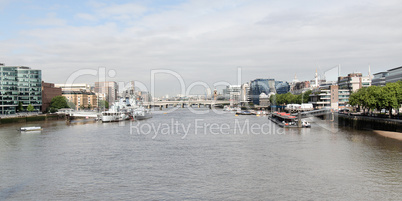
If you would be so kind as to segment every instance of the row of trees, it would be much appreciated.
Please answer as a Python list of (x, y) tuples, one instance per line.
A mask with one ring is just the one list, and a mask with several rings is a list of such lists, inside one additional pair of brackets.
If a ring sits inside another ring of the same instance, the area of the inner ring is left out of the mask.
[(389, 116), (391, 119), (392, 113), (392, 109), (398, 110), (401, 106), (402, 102), (402, 81), (399, 81), (395, 83), (387, 83), (386, 86), (381, 87), (377, 86), (364, 87), (355, 92), (351, 94), (349, 100), (349, 104), (353, 106), (357, 106), (359, 109), (362, 108), (364, 113), (367, 111), (368, 112), (375, 109), (380, 110), (385, 109), (389, 110)]
[[(76, 108), (75, 104), (71, 102), (70, 102), (63, 96), (55, 96), (57, 97), (53, 97), (51, 101), (50, 106), (48, 109), (49, 111), (47, 112), (53, 113), (58, 111), (59, 109), (64, 108)], [(99, 108), (109, 108), (109, 104), (107, 101), (103, 100), (102, 100), (100, 101), (99, 102)], [(86, 109), (87, 108), (83, 105), (80, 105), (81, 110), (82, 109)], [(88, 105), (87, 109), (91, 109), (93, 107), (90, 105)]]
[[(56, 96), (52, 98), (50, 105), (46, 112), (54, 113), (55, 112), (62, 108), (71, 108), (75, 109), (76, 107), (74, 103), (70, 102), (63, 96)], [(30, 104), (28, 105), (26, 109), (24, 109), (22, 102), (19, 102), (16, 110), (18, 111), (16, 112), (21, 112), (26, 111), (31, 112), (35, 111), (34, 107)], [(102, 100), (100, 101), (99, 102), (99, 108), (104, 108), (108, 109), (109, 108), (109, 104), (108, 101)], [(86, 108), (84, 105), (80, 105), (79, 109), (91, 109), (92, 107), (93, 106), (89, 104)]]
[(21, 112), (26, 111), (31, 112), (35, 111), (34, 106), (30, 104), (27, 106), (26, 110), (24, 110), (22, 102), (20, 102), (18, 103), (17, 112)]
[(291, 92), (284, 94), (279, 94), (271, 95), (270, 97), (270, 101), (271, 105), (280, 105), (291, 104), (295, 104), (308, 103), (309, 101), (310, 95), (312, 91), (310, 90), (299, 95), (295, 95), (290, 93)]

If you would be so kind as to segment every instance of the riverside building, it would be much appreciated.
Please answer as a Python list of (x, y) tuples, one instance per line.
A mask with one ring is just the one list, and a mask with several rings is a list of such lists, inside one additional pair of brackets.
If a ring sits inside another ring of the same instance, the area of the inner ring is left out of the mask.
[(20, 101), (25, 111), (29, 105), (33, 106), (35, 111), (41, 111), (42, 101), (42, 97), (41, 82), (42, 84), (41, 70), (34, 70), (29, 67), (21, 66), (5, 66), (4, 64), (0, 64), (0, 114), (14, 114), (17, 112), (17, 108)]
[(396, 82), (402, 80), (402, 66), (398, 67), (397, 67), (384, 72), (381, 72), (374, 74), (374, 77), (372, 81), (372, 85), (379, 86), (384, 86), (388, 83)]

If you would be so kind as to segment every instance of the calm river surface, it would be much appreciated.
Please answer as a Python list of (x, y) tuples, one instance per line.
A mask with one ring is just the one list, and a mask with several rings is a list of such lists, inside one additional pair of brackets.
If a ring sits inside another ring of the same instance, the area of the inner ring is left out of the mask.
[[(342, 128), (326, 123), (312, 123), (312, 129), (298, 129), (284, 130), (270, 123), (266, 117), (248, 116), (236, 116), (232, 113), (216, 114), (211, 110), (199, 109), (209, 114), (194, 114), (187, 109), (180, 109), (174, 112), (166, 114), (154, 114), (153, 118), (139, 122), (109, 123), (92, 122), (68, 123), (60, 121), (37, 122), (26, 124), (0, 125), (0, 200), (181, 200), (185, 199), (200, 200), (400, 200), (402, 196), (402, 142), (374, 135), (369, 131), (358, 131)], [(17, 127), (39, 125), (45, 128), (40, 132), (17, 132)]]

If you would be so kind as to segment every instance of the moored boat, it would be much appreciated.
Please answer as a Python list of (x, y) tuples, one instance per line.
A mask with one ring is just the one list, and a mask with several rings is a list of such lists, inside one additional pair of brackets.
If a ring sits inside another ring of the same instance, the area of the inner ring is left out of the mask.
[(139, 106), (141, 107), (135, 109), (134, 112), (134, 116), (136, 120), (141, 120), (145, 119), (152, 118), (152, 114), (150, 110), (149, 109), (145, 109), (143, 106)]
[(268, 117), (268, 119), (282, 127), (291, 128), (302, 128), (300, 127), (307, 128), (311, 128), (311, 124), (309, 122), (305, 121), (302, 120), (300, 126), (298, 121), (300, 121), (295, 117), (297, 116), (293, 116), (289, 113), (281, 112), (274, 112), (273, 114)]
[(43, 129), (39, 126), (35, 127), (22, 127), (21, 126), (20, 131), (39, 131)]

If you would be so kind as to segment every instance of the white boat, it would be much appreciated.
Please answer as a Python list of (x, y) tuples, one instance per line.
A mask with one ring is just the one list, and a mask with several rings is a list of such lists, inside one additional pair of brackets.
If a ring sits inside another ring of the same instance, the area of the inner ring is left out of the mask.
[(231, 107), (227, 105), (225, 105), (223, 109), (223, 111), (238, 111), (242, 109), (238, 107)]
[(123, 121), (129, 119), (130, 115), (126, 112), (109, 111), (111, 110), (103, 112), (102, 113), (102, 122), (112, 122)]
[(102, 122), (114, 122), (128, 120), (130, 117), (130, 112), (126, 100), (121, 99), (113, 104), (109, 110), (101, 113), (102, 114), (101, 116)]
[(310, 123), (306, 121), (302, 121), (302, 127), (307, 128), (311, 128), (311, 124)]
[(39, 131), (43, 129), (40, 127), (22, 127), (21, 126), (20, 131)]
[(134, 115), (136, 120), (141, 120), (145, 119), (152, 118), (152, 114), (150, 110), (148, 109), (146, 109), (142, 106), (139, 107), (134, 110)]

